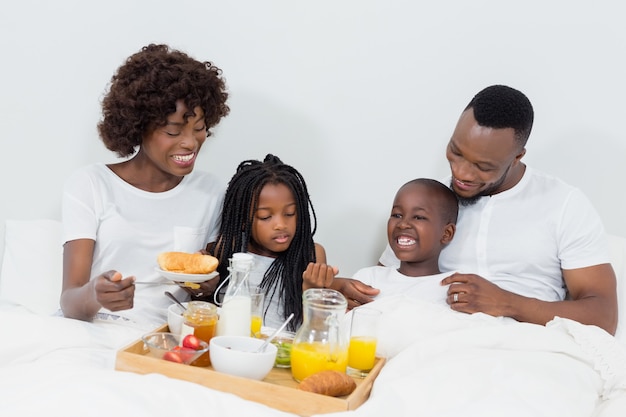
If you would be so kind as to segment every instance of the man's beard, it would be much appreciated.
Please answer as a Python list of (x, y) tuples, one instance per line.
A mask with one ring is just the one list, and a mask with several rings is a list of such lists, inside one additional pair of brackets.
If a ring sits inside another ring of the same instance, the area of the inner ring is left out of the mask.
[(459, 205), (466, 207), (474, 205), (479, 199), (483, 197), (483, 195), (482, 194), (478, 194), (474, 196), (470, 197), (463, 197), (457, 194)]
[(490, 196), (497, 193), (498, 189), (505, 181), (509, 171), (510, 166), (503, 175), (498, 180), (482, 191), (473, 196), (467, 197), (460, 196), (455, 190), (453, 185), (454, 177), (451, 180), (450, 188), (457, 196), (460, 205), (466, 207), (474, 205), (479, 199), (485, 196)]

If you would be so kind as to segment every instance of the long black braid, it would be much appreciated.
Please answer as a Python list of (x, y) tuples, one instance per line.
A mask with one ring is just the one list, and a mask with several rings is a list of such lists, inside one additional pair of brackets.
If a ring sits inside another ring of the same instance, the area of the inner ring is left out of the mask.
[(279, 302), (283, 301), (285, 319), (293, 312), (295, 317), (289, 324), (290, 330), (295, 330), (302, 322), (302, 275), (309, 262), (316, 262), (315, 249), (313, 237), (316, 231), (316, 216), (304, 178), (295, 168), (282, 162), (278, 157), (268, 153), (263, 162), (256, 160), (246, 160), (239, 164), (236, 172), (229, 182), (224, 201), (221, 220), (221, 228), (212, 254), (219, 260), (218, 271), (222, 280), (228, 275), (228, 261), (235, 252), (246, 252), (251, 239), (253, 221), (258, 205), (259, 194), (266, 184), (284, 184), (291, 190), (296, 202), (297, 223), (295, 235), (287, 250), (279, 254), (265, 273), (260, 286), (265, 289), (268, 300), (278, 295)]

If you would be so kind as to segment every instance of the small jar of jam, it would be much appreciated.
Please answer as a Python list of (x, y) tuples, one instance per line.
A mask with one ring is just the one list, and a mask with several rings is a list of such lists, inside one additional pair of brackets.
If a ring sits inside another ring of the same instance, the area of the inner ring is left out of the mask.
[[(187, 309), (183, 314), (183, 323), (181, 331), (181, 338), (184, 338), (187, 334), (192, 334), (209, 344), (211, 338), (214, 336), (218, 319), (217, 311), (217, 307), (213, 304), (203, 301), (189, 301)], [(210, 358), (208, 350), (190, 365), (205, 367), (210, 365)]]

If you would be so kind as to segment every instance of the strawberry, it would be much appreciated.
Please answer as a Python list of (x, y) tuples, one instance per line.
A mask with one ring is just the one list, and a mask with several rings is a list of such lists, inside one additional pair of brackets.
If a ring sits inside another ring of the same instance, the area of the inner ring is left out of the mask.
[(195, 350), (200, 350), (201, 348), (201, 343), (199, 338), (192, 334), (187, 334), (184, 338), (182, 342), (183, 347)]
[(179, 352), (184, 363), (188, 363), (192, 361), (196, 355), (197, 355), (196, 350), (184, 347), (182, 347)]
[(163, 357), (164, 360), (167, 360), (173, 362), (179, 363), (183, 363), (183, 360), (179, 352), (169, 351), (171, 352), (166, 352)]

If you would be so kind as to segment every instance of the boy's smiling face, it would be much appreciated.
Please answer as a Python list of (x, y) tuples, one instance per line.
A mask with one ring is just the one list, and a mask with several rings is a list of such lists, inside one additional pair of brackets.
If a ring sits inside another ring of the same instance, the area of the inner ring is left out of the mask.
[[(397, 257), (401, 262), (400, 272), (413, 276), (417, 276), (402, 270), (412, 263), (417, 263), (422, 270), (421, 275), (426, 275), (424, 269), (429, 271), (428, 274), (439, 273), (438, 262), (439, 254), (445, 244), (450, 241), (454, 233), (454, 226), (444, 221), (441, 213), (438, 195), (425, 185), (417, 183), (408, 183), (401, 187), (395, 197), (387, 228), (389, 244)], [(449, 231), (451, 225), (453, 231)]]

